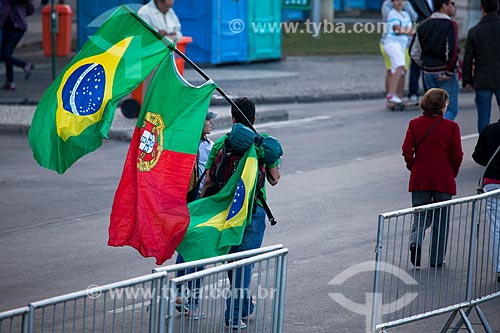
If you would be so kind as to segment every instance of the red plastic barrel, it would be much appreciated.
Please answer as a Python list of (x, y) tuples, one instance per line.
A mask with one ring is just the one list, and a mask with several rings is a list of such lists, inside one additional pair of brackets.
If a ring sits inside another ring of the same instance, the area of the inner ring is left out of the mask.
[[(138, 102), (141, 107), (142, 105), (144, 94), (144, 85), (142, 82), (131, 94), (131, 98)], [(176, 48), (184, 54), (185, 52), (186, 45), (192, 42), (192, 37), (184, 36), (176, 44)], [(184, 59), (180, 57), (174, 53), (175, 60), (178, 71), (182, 76), (184, 73)]]
[[(72, 38), (72, 10), (70, 6), (66, 4), (55, 4), (55, 12), (57, 16), (56, 23), (56, 56), (68, 56), (71, 50)], [(51, 5), (46, 5), (42, 11), (42, 28), (43, 46), (44, 56), (52, 56), (52, 48), (51, 17)]]

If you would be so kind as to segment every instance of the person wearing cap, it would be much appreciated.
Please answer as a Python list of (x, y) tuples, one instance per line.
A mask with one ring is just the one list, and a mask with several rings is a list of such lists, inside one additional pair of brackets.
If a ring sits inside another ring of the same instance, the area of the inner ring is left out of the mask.
[[(205, 168), (213, 142), (208, 138), (208, 134), (210, 134), (214, 121), (218, 114), (215, 112), (208, 110), (202, 131), (197, 157), (190, 184), (190, 191), (187, 196), (187, 201), (190, 202), (199, 198), (205, 177)], [(187, 300), (182, 300), (183, 295), (180, 289), (177, 291), (178, 295), (176, 298), (176, 309), (180, 312), (185, 311), (187, 317), (195, 320), (204, 319), (207, 315), (198, 311), (199, 298), (197, 296), (201, 284), (200, 280), (196, 280), (193, 282), (188, 283), (191, 297), (187, 296)], [(176, 273), (176, 277), (177, 277), (203, 270), (203, 266), (185, 270), (181, 270)], [(176, 260), (176, 264), (183, 263), (185, 262), (182, 256), (178, 253)]]
[(198, 196), (200, 195), (203, 185), (205, 177), (204, 176), (205, 166), (208, 160), (209, 154), (211, 149), (214, 143), (208, 138), (208, 134), (210, 134), (214, 121), (218, 114), (215, 112), (209, 110), (206, 117), (199, 146), (198, 155), (198, 173), (201, 179), (200, 184), (198, 191)]
[(159, 32), (163, 36), (164, 36), (172, 42), (176, 42), (182, 38), (181, 27), (180, 21), (172, 8), (175, 0), (151, 0), (150, 2), (144, 5), (139, 9), (138, 14), (141, 18)]

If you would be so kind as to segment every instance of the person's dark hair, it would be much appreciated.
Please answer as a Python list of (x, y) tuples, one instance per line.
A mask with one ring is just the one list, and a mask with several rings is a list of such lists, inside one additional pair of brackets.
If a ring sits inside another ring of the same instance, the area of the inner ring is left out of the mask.
[(427, 91), (422, 98), (420, 102), (420, 107), (423, 111), (423, 115), (434, 117), (438, 115), (442, 115), (449, 100), (448, 94), (446, 90), (438, 88), (432, 88)]
[(450, 4), (448, 3), (452, 0), (433, 0), (433, 5), (435, 13), (436, 12), (442, 9), (443, 4)]
[(481, 0), (481, 7), (484, 11), (486, 13), (490, 13), (498, 11), (499, 7), (498, 4), (498, 0)]
[[(253, 126), (253, 124), (255, 120), (255, 106), (253, 102), (247, 98), (245, 97), (241, 97), (243, 98), (237, 98), (234, 102), (243, 113), (250, 122)], [(244, 125), (248, 125), (240, 113), (233, 107), (231, 107), (231, 113), (232, 117), (234, 117), (236, 123), (240, 123)]]

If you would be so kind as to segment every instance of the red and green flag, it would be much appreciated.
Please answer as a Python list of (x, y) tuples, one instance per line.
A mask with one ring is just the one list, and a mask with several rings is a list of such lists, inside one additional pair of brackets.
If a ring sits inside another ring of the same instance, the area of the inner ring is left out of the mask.
[(129, 245), (136, 249), (145, 257), (156, 257), (156, 264), (161, 264), (172, 256), (176, 248), (182, 240), (189, 224), (189, 215), (186, 198), (187, 192), (197, 153), (202, 131), (212, 92), (218, 86), (210, 80), (197, 88), (189, 84), (177, 73), (172, 54), (158, 68), (150, 85), (133, 135), (120, 182), (116, 192), (110, 218), (109, 237), (108, 245), (113, 246)]
[(182, 242), (177, 249), (186, 261), (190, 261), (223, 255), (228, 253), (231, 246), (241, 244), (242, 239), (245, 228), (251, 221), (258, 170), (258, 161), (255, 147), (253, 144), (241, 159), (235, 172), (230, 178), (226, 184), (217, 194), (191, 202), (188, 206), (191, 222)]
[(83, 155), (93, 151), (101, 146), (103, 137), (106, 137), (114, 117), (114, 112), (119, 101), (137, 87), (170, 52), (167, 41), (125, 6), (120, 6), (101, 26), (97, 31), (84, 45), (81, 50), (64, 69), (43, 95), (34, 114), (29, 135), (29, 142), (35, 159), (41, 166), (56, 171), (61, 174)]

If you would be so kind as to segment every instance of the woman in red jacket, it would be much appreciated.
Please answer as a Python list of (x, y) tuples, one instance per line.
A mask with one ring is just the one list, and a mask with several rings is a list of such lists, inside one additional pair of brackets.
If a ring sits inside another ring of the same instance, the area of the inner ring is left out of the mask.
[[(459, 125), (453, 121), (442, 118), (449, 103), (448, 94), (444, 89), (434, 88), (427, 91), (420, 102), (420, 106), (424, 114), (410, 121), (402, 147), (403, 154), (407, 169), (410, 170), (409, 190), (412, 194), (412, 207), (449, 200), (456, 194), (456, 180), (463, 157)], [(448, 210), (443, 208), (415, 214), (411, 234), (410, 257), (413, 266), (420, 266), (421, 250), (426, 228), (432, 227), (430, 250), (430, 267), (441, 267), (444, 263), (448, 230)]]

